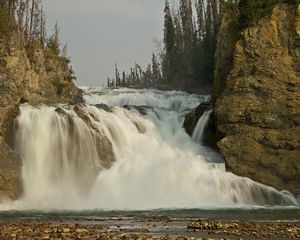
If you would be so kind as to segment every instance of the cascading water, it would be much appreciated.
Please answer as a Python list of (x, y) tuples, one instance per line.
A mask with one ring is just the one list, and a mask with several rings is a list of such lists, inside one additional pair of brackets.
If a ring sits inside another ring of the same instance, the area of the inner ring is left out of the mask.
[[(193, 208), (275, 204), (280, 205), (297, 204), (297, 200), (287, 192), (281, 192), (248, 179), (236, 176), (220, 168), (213, 168), (210, 163), (223, 161), (218, 154), (194, 141), (187, 135), (182, 127), (184, 115), (208, 97), (184, 94), (180, 92), (163, 92), (151, 90), (129, 90), (125, 89), (100, 91), (85, 88), (85, 98), (89, 106), (61, 106), (57, 108), (45, 106), (34, 107), (27, 105), (21, 106), (21, 115), (17, 120), (16, 141), (16, 150), (23, 160), (23, 172), (24, 194), (23, 198), (4, 207), (11, 209), (67, 209), (71, 210), (86, 209), (146, 209), (169, 208)], [(201, 142), (204, 126), (200, 126), (202, 120), (206, 121), (210, 113), (208, 111), (204, 118), (199, 121), (196, 140)]]
[(192, 139), (201, 144), (203, 144), (205, 135), (204, 137), (205, 130), (208, 124), (210, 116), (212, 112), (212, 110), (207, 110), (209, 111), (205, 111), (204, 113), (198, 121), (198, 122), (194, 130), (192, 137)]

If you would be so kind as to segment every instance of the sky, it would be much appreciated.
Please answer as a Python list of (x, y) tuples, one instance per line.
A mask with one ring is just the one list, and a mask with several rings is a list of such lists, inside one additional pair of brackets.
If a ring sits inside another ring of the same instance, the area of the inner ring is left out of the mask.
[(118, 67), (120, 71), (127, 70), (136, 62), (145, 67), (151, 60), (152, 53), (157, 48), (155, 40), (161, 41), (163, 37), (163, 16), (164, 0), (42, 0), (47, 18), (48, 33), (51, 33), (57, 21), (60, 28), (61, 45), (68, 44), (68, 54), (71, 59), (71, 63), (77, 78), (76, 84), (80, 86), (101, 86), (106, 83), (107, 77), (113, 76), (115, 63), (118, 63)]

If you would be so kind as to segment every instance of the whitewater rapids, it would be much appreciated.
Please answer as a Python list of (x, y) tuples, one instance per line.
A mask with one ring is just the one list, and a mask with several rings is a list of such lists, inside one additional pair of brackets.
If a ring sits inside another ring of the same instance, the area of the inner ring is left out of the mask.
[[(281, 192), (248, 179), (226, 172), (222, 157), (217, 153), (201, 144), (204, 138), (203, 134), (210, 112), (206, 113), (199, 121), (192, 138), (186, 134), (182, 126), (184, 116), (201, 102), (209, 100), (207, 96), (190, 95), (182, 92), (164, 92), (153, 90), (130, 90), (126, 89), (104, 90), (85, 88), (83, 93), (87, 104), (78, 107), (63, 105), (52, 107), (43, 105), (34, 107), (26, 104), (21, 107), (21, 113), (16, 121), (15, 150), (23, 160), (22, 172), (24, 195), (19, 201), (3, 203), (0, 209), (75, 210), (100, 209), (111, 210), (133, 210), (187, 208), (211, 208), (236, 207), (260, 205), (298, 205), (297, 200), (287, 192)], [(96, 140), (100, 138), (107, 140), (103, 152), (99, 152), (99, 145)], [(104, 157), (110, 149), (111, 153), (109, 160)]]

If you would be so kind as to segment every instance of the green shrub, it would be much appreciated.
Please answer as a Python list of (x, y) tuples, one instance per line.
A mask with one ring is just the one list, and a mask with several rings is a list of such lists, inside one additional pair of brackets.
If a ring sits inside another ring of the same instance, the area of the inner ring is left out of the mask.
[(67, 81), (72, 82), (72, 81), (76, 81), (77, 80), (77, 76), (76, 78), (75, 73), (72, 67), (70, 65), (69, 70), (69, 75), (67, 77)]
[(58, 42), (52, 37), (50, 37), (47, 42), (47, 46), (48, 54), (51, 56), (59, 56), (60, 54), (60, 47)]

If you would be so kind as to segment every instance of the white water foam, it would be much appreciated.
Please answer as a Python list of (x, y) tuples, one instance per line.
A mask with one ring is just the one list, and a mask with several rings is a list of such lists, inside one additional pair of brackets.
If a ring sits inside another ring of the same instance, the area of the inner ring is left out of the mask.
[[(236, 176), (231, 173), (225, 172), (224, 168), (213, 168), (210, 162), (220, 162), (219, 155), (206, 147), (201, 146), (188, 136), (182, 127), (183, 117), (187, 110), (196, 106), (203, 97), (181, 93), (138, 90), (133, 91), (121, 90), (103, 93), (86, 90), (89, 103), (107, 103), (113, 105), (112, 112), (89, 105), (79, 107), (87, 118), (79, 117), (73, 106), (63, 107), (63, 114), (51, 107), (45, 106), (34, 107), (27, 105), (21, 106), (21, 114), (17, 120), (16, 145), (16, 150), (23, 160), (23, 172), (24, 196), (17, 201), (1, 205), (1, 209), (49, 209), (72, 210), (97, 209), (132, 209), (187, 208), (250, 206), (255, 205), (297, 205), (296, 199), (287, 192), (281, 192), (248, 179)], [(112, 167), (108, 169), (104, 168), (106, 159), (101, 159), (96, 139), (99, 135), (107, 137), (112, 144), (114, 156), (116, 160)], [(128, 110), (122, 107), (123, 104), (129, 105), (148, 106), (140, 108)], [(157, 103), (160, 108), (154, 107)]]

